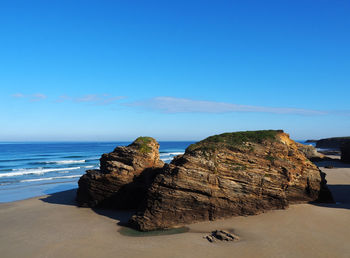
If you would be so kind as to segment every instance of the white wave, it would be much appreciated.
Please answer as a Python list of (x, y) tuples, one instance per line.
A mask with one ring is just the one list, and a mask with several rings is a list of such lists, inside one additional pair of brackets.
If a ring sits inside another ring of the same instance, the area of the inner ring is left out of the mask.
[(54, 177), (42, 178), (34, 179), (20, 180), (20, 182), (30, 182), (45, 181), (59, 179), (77, 178), (83, 176), (81, 175), (70, 175), (72, 176), (68, 176)]
[(164, 158), (160, 160), (162, 160), (162, 161), (167, 163), (172, 161), (174, 159), (170, 158)]
[(96, 166), (90, 165), (88, 166), (84, 166), (84, 168), (94, 168)]
[(160, 157), (170, 156), (174, 156), (184, 154), (184, 152), (171, 152), (167, 153), (162, 153), (161, 152)]
[(81, 169), (81, 167), (74, 167), (70, 168), (55, 168), (45, 169), (41, 168), (33, 169), (19, 169), (15, 170), (15, 172), (4, 173), (0, 173), (0, 178), (3, 177), (8, 177), (25, 175), (32, 174), (42, 174), (50, 172), (64, 171)]
[(86, 161), (97, 160), (101, 159), (100, 158), (100, 156), (94, 156), (96, 157), (87, 158)]
[(42, 162), (40, 163), (47, 164), (69, 164), (84, 163), (87, 161), (85, 160), (60, 160), (58, 161), (50, 161)]

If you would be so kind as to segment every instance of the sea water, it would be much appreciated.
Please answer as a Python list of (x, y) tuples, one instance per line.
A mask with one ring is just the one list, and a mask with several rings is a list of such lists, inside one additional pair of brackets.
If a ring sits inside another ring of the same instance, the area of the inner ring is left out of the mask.
[[(102, 154), (113, 151), (115, 147), (128, 145), (128, 142), (71, 142), (53, 143), (48, 142), (46, 143), (0, 143), (0, 202), (8, 202), (25, 199), (71, 189), (77, 188), (79, 178), (84, 174), (86, 170), (99, 168), (99, 159)], [(160, 142), (160, 157), (163, 161), (168, 163), (172, 160), (174, 156), (182, 154), (185, 150), (192, 142)]]

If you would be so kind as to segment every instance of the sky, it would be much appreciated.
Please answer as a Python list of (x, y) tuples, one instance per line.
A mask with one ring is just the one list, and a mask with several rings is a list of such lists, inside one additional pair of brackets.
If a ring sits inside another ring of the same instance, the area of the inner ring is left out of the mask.
[(346, 0), (259, 0), (225, 1), (221, 0), (127, 1), (54, 0), (32, 1), (1, 0), (0, 8), (0, 141), (130, 141), (139, 136), (151, 136), (161, 141), (199, 140), (211, 135), (227, 132), (267, 129), (282, 129), (294, 139), (298, 140), (350, 135), (350, 2)]

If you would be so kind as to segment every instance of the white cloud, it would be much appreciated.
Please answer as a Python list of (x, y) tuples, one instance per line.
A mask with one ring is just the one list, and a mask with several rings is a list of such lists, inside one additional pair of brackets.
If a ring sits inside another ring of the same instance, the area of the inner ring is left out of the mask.
[(23, 98), (27, 99), (32, 102), (36, 102), (47, 98), (47, 96), (45, 94), (39, 93), (29, 95), (25, 95), (21, 93), (16, 93), (11, 95), (13, 96), (11, 97), (18, 98)]
[(77, 102), (94, 102), (99, 100), (99, 99), (98, 95), (92, 94), (90, 95), (86, 95), (82, 97), (80, 97), (74, 100)]
[[(68, 101), (73, 101), (79, 103), (90, 103), (96, 105), (108, 105), (125, 98), (126, 97), (120, 96), (112, 96), (109, 94), (90, 94), (78, 97), (74, 97), (64, 94), (60, 96), (54, 101), (57, 103), (62, 103)], [(14, 98), (23, 98), (28, 100), (31, 102), (37, 102), (42, 100), (47, 99), (47, 95), (40, 93), (25, 95), (21, 93), (17, 93), (10, 95)]]
[(106, 105), (122, 99), (125, 99), (125, 97), (121, 96), (118, 96), (114, 97), (107, 97), (100, 101), (99, 104), (104, 105)]
[(59, 96), (59, 98), (54, 102), (60, 103), (70, 100), (71, 100), (73, 99), (69, 96), (67, 95), (63, 95)]
[(135, 106), (144, 107), (160, 111), (166, 113), (217, 113), (240, 112), (260, 112), (264, 113), (285, 114), (312, 115), (325, 115), (329, 113), (325, 111), (312, 110), (306, 109), (289, 108), (281, 107), (266, 107), (262, 106), (242, 105), (222, 102), (208, 101), (195, 100), (182, 98), (168, 97), (156, 97), (149, 100), (125, 104), (131, 106)]
[(80, 102), (91, 103), (97, 105), (106, 105), (111, 104), (117, 101), (126, 98), (122, 96), (112, 96), (108, 94), (88, 94), (90, 95), (86, 95), (74, 99), (75, 102)]
[(30, 101), (35, 102), (40, 101), (47, 98), (48, 97), (44, 94), (40, 93), (37, 93), (30, 96)]
[(12, 95), (12, 97), (17, 98), (21, 98), (25, 97), (24, 94), (20, 93), (16, 93)]

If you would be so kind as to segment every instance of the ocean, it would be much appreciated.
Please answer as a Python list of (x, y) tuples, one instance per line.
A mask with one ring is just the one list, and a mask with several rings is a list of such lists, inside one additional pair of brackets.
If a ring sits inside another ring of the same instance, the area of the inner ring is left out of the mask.
[[(115, 147), (128, 145), (131, 142), (59, 142), (61, 143), (49, 142), (44, 143), (0, 143), (0, 202), (10, 202), (72, 189), (77, 188), (79, 178), (89, 169), (99, 169), (99, 159), (103, 153), (107, 153), (113, 151)], [(159, 142), (160, 146), (160, 158), (165, 162), (170, 162), (174, 156), (184, 153), (185, 149), (194, 142)]]

